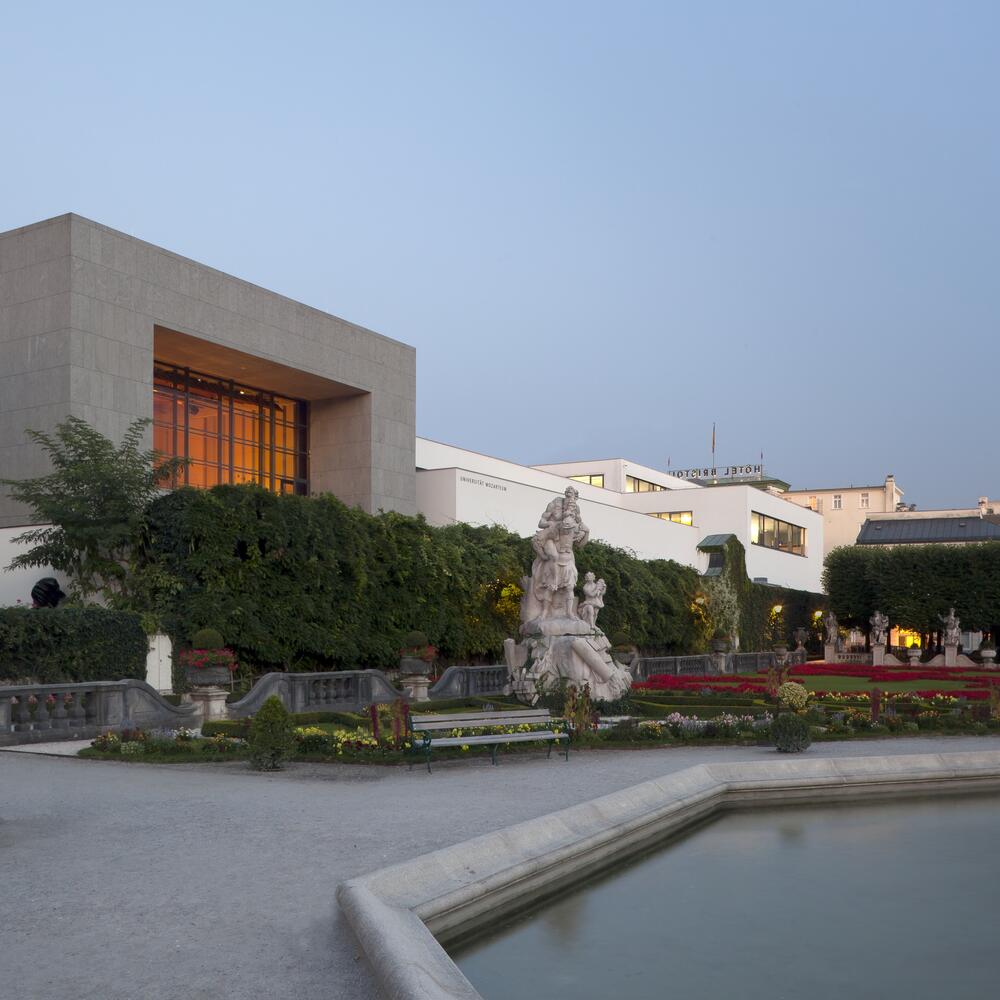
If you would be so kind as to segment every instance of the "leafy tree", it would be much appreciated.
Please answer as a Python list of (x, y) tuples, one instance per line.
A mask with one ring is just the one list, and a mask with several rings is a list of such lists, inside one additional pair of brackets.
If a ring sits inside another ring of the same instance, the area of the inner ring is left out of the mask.
[(141, 448), (144, 431), (150, 420), (133, 421), (118, 446), (81, 419), (71, 416), (57, 426), (53, 435), (29, 429), (28, 435), (48, 453), (54, 470), (47, 475), (27, 480), (0, 480), (13, 498), (30, 507), (36, 520), (45, 524), (19, 535), (14, 541), (34, 546), (15, 557), (9, 568), (50, 566), (68, 576), (73, 597), (85, 601), (103, 596), (112, 604), (129, 589), (131, 553), (143, 527), (146, 509), (159, 492), (160, 485), (170, 481), (186, 460), (162, 458), (157, 452)]

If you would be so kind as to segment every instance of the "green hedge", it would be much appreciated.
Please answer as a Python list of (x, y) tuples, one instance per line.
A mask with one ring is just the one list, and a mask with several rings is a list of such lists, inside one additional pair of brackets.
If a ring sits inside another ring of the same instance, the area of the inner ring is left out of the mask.
[[(421, 518), (389, 513), (369, 515), (330, 496), (306, 497), (276, 495), (254, 486), (221, 486), (210, 490), (178, 489), (153, 503), (136, 576), (137, 606), (155, 612), (176, 641), (185, 641), (198, 627), (216, 627), (241, 660), (258, 672), (270, 669), (315, 670), (364, 667), (394, 668), (406, 633), (419, 627), (438, 649), (443, 662), (498, 662), (505, 637), (517, 634), (520, 582), (532, 562), (531, 542), (499, 527), (430, 526)], [(607, 632), (625, 631), (643, 649), (685, 652), (700, 640), (689, 608), (700, 579), (694, 570), (665, 560), (646, 562), (611, 546), (591, 541), (579, 555), (580, 574), (592, 569), (609, 583), (601, 624)]]
[(39, 683), (78, 682), (131, 678), (145, 680), (148, 640), (137, 614), (100, 608), (0, 608), (0, 679), (9, 683), (28, 678)]
[[(504, 638), (518, 634), (520, 582), (532, 562), (531, 542), (499, 527), (429, 526), (423, 518), (390, 513), (371, 515), (327, 495), (308, 497), (273, 494), (256, 486), (177, 489), (151, 504), (143, 547), (137, 555), (136, 609), (154, 612), (178, 644), (202, 627), (213, 627), (253, 672), (396, 666), (406, 633), (419, 628), (439, 650), (440, 662), (500, 662)], [(623, 633), (647, 655), (704, 652), (712, 628), (696, 603), (705, 585), (695, 570), (668, 560), (642, 560), (624, 550), (592, 540), (576, 556), (580, 575), (592, 571), (609, 586), (599, 624), (608, 635)], [(819, 600), (818, 596), (753, 584), (746, 577), (743, 547), (733, 539), (727, 548), (727, 571), (740, 593), (742, 648), (761, 649), (769, 611), (776, 601), (787, 603), (789, 629), (801, 624)]]
[(905, 545), (886, 548), (859, 546), (837, 548), (828, 555), (825, 563), (824, 584), (830, 596), (830, 605), (843, 624), (869, 630), (869, 619), (877, 608), (888, 615), (893, 624), (925, 633), (939, 631), (942, 626), (940, 619), (953, 606), (964, 628), (997, 632), (1000, 621), (1000, 541), (969, 545)]

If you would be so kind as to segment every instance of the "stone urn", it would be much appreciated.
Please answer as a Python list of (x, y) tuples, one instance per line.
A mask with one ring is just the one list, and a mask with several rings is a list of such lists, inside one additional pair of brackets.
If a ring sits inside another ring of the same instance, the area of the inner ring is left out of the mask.
[(721, 654), (728, 652), (730, 644), (730, 642), (728, 638), (724, 636), (715, 636), (710, 641), (710, 649), (712, 653)]
[(212, 686), (221, 687), (230, 685), (232, 674), (227, 666), (211, 666), (200, 668), (188, 666), (185, 671), (188, 683), (195, 687), (203, 687)]
[(982, 659), (982, 664), (984, 669), (994, 669), (996, 654), (996, 649), (991, 647), (983, 647), (981, 646), (979, 651)]
[(914, 645), (907, 647), (906, 654), (910, 665), (915, 666), (919, 664), (921, 653), (921, 648)]
[(401, 677), (416, 676), (426, 676), (430, 674), (432, 663), (420, 657), (419, 656), (400, 656), (399, 667), (399, 673)]

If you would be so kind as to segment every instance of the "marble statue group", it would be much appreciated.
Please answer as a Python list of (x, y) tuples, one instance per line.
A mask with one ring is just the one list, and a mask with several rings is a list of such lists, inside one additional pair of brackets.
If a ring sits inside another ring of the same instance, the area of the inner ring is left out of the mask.
[(587, 685), (594, 700), (612, 701), (624, 696), (631, 684), (631, 674), (611, 657), (610, 643), (596, 623), (604, 602), (606, 583), (588, 571), (582, 586), (582, 601), (576, 594), (578, 575), (574, 552), (588, 542), (589, 530), (581, 519), (576, 488), (567, 487), (563, 495), (548, 502), (532, 540), (534, 556), (530, 576), (522, 578), (520, 641), (510, 638), (505, 641), (505, 652), (515, 692), (523, 701), (533, 701), (539, 694), (565, 683), (581, 688)]

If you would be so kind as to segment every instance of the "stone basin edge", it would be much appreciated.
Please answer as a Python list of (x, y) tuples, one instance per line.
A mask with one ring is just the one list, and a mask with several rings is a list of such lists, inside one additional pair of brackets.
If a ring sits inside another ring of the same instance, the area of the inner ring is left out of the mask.
[(355, 933), (386, 997), (392, 1000), (484, 1000), (445, 951), (442, 945), (468, 936), (487, 923), (568, 888), (582, 876), (612, 866), (727, 809), (806, 803), (862, 801), (926, 794), (1000, 790), (1000, 750), (910, 755), (701, 764), (461, 842), (342, 883), (337, 889), (337, 901)]

